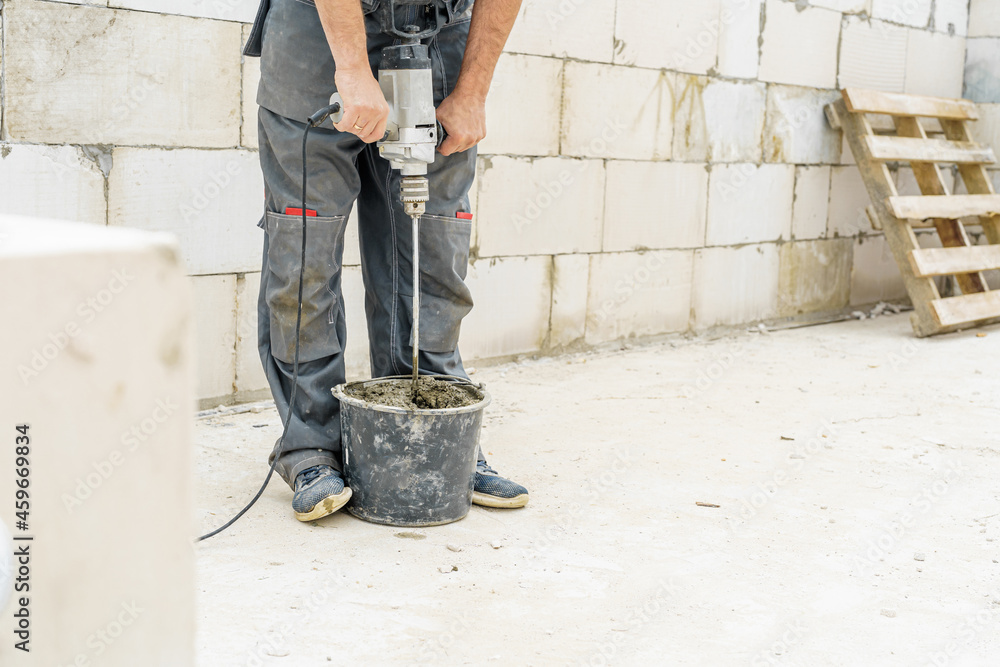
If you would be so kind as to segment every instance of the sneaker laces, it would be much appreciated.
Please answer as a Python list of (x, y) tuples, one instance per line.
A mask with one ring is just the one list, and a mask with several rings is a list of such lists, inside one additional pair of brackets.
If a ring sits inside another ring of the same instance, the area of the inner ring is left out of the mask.
[(321, 466), (314, 466), (307, 469), (298, 475), (297, 480), (298, 484), (302, 487), (306, 487), (320, 477), (325, 475), (326, 473), (325, 469), (333, 470), (328, 466), (319, 465)]
[(499, 475), (487, 462), (483, 461), (479, 461), (477, 464), (477, 473), (486, 474)]

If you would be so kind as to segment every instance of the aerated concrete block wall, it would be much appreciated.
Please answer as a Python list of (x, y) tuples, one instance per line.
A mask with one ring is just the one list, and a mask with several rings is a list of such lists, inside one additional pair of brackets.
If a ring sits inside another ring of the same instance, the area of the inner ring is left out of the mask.
[[(995, 0), (971, 0), (961, 0), (526, 0), (489, 98), (489, 135), (481, 147), (475, 198), (474, 249), (468, 277), (478, 305), (463, 325), (462, 346), (467, 359), (552, 351), (569, 346), (842, 310), (904, 295), (898, 272), (880, 234), (872, 232), (864, 213), (868, 197), (841, 137), (825, 124), (822, 107), (845, 85), (959, 97), (965, 93), (984, 105), (983, 137), (1000, 147), (1000, 93), (995, 65), (1000, 57), (1000, 17)], [(266, 396), (255, 344), (255, 303), (260, 274), (262, 187), (256, 152), (255, 94), (259, 63), (239, 56), (257, 0), (4, 0), (2, 7), (2, 143), (0, 147), (0, 211), (176, 232), (197, 297), (199, 396), (205, 404)], [(356, 376), (368, 366), (355, 222), (349, 231), (345, 303), (350, 323), (349, 370)], [(916, 188), (911, 173), (897, 173), (903, 191)]]

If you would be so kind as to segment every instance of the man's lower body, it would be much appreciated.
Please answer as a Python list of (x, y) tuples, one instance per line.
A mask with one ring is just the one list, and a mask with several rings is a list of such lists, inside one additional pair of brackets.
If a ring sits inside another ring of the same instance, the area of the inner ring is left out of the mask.
[[(372, 377), (411, 373), (412, 243), (411, 219), (403, 211), (399, 195), (400, 177), (373, 145), (323, 125), (310, 131), (307, 150), (308, 188), (306, 207), (317, 214), (307, 217), (307, 248), (299, 345), (299, 374), (294, 406), (289, 405), (293, 382), (301, 245), (301, 213), (285, 214), (289, 208), (302, 208), (302, 137), (305, 124), (284, 114), (291, 112), (303, 119), (326, 103), (313, 98), (316, 109), (305, 110), (286, 104), (280, 91), (309, 73), (302, 73), (303, 48), (317, 39), (318, 22), (314, 7), (290, 0), (275, 0), (265, 24), (259, 120), (260, 159), (265, 183), (264, 249), (258, 310), (260, 355), (278, 411), (289, 427), (274, 469), (294, 489), (293, 509), (301, 520), (313, 520), (337, 510), (350, 499), (350, 490), (343, 487), (339, 404), (330, 389), (344, 381), (347, 328), (342, 297), (342, 265), (346, 220), (354, 204), (358, 205), (360, 246)], [(420, 373), (466, 376), (457, 346), (461, 321), (473, 306), (465, 281), (472, 223), (456, 214), (469, 212), (468, 193), (475, 174), (476, 153), (474, 149), (446, 157), (439, 154), (428, 170), (430, 200), (420, 224), (421, 300)], [(435, 106), (446, 97), (458, 76), (469, 21), (460, 21), (444, 28), (430, 43), (435, 81)], [(480, 454), (476, 493), (477, 503), (495, 506), (520, 506), (527, 502), (527, 490), (502, 478), (488, 467)], [(379, 33), (369, 21), (369, 51), (373, 64), (392, 38)], [(332, 60), (308, 81), (332, 76)]]

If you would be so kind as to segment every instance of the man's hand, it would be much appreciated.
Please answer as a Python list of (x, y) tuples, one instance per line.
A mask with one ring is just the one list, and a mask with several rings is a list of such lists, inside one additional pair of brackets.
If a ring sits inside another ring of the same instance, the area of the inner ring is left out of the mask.
[(444, 156), (467, 150), (486, 137), (485, 101), (499, 57), (519, 11), (521, 0), (477, 0), (474, 4), (467, 43), (459, 76), (453, 91), (437, 109), (437, 117), (449, 136), (439, 149)]
[(344, 104), (344, 115), (340, 123), (333, 126), (340, 131), (353, 133), (367, 143), (377, 142), (384, 136), (389, 114), (389, 107), (376, 80), (369, 69), (343, 69), (337, 68), (335, 76), (335, 82)]
[(446, 140), (439, 146), (438, 151), (445, 156), (465, 151), (479, 143), (486, 135), (485, 98), (464, 95), (456, 91), (443, 100), (436, 112), (437, 118), (447, 134)]
[[(336, 65), (335, 84), (344, 104), (344, 116), (341, 122), (334, 125), (338, 130), (355, 134), (367, 143), (378, 141), (384, 136), (389, 112), (388, 105), (371, 70), (368, 57), (364, 18), (359, 0), (316, 0), (316, 6)], [(310, 57), (308, 53), (301, 57)]]

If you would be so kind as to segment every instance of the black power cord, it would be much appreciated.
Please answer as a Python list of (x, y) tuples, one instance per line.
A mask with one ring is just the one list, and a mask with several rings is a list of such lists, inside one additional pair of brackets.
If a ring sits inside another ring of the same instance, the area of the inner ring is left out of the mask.
[(287, 418), (268, 472), (260, 488), (250, 502), (231, 519), (220, 527), (198, 538), (199, 542), (215, 536), (230, 527), (246, 513), (260, 498), (268, 485), (283, 449), (284, 444), (294, 412), (299, 373), (300, 332), (302, 312), (304, 272), (307, 244), (307, 140), (311, 129), (323, 123), (330, 115), (338, 112), (341, 107), (340, 103), (334, 103), (318, 111), (307, 120), (303, 133), (302, 148), (302, 239), (298, 288), (297, 315), (295, 329), (295, 348), (293, 366), (293, 380)]

